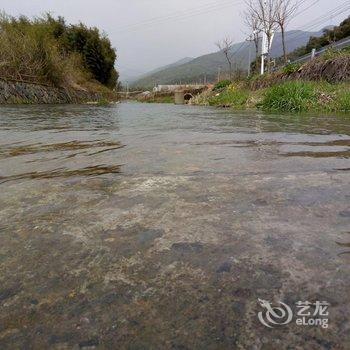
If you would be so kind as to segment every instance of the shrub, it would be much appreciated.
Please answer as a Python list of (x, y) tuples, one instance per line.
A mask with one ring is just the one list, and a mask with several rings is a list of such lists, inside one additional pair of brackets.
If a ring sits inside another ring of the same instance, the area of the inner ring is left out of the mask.
[(118, 75), (114, 67), (116, 54), (108, 38), (100, 33), (97, 28), (88, 28), (82, 24), (78, 25), (66, 25), (62, 17), (55, 19), (49, 15), (31, 20), (23, 16), (16, 18), (0, 13), (0, 78), (11, 79), (62, 86), (78, 77), (82, 80), (92, 78), (109, 87), (113, 88), (117, 85)]
[(286, 65), (283, 68), (283, 73), (290, 74), (297, 72), (301, 67), (303, 65), (300, 63), (290, 63)]
[(230, 85), (231, 85), (231, 81), (229, 80), (222, 80), (215, 84), (214, 89), (213, 87), (213, 91), (216, 91), (221, 90)]
[(118, 74), (114, 67), (116, 56), (115, 50), (113, 49), (109, 40), (106, 36), (100, 34), (99, 30), (96, 28), (87, 28), (84, 24), (72, 25), (66, 28), (60, 37), (60, 41), (65, 49), (69, 52), (79, 52), (82, 56), (85, 67), (91, 72), (94, 78), (103, 84), (112, 88), (116, 86), (118, 78)]
[(298, 112), (305, 111), (309, 110), (312, 105), (317, 103), (317, 96), (315, 88), (315, 83), (299, 81), (290, 81), (274, 86), (270, 88), (266, 91), (265, 96), (262, 102), (262, 108), (266, 110), (281, 111), (291, 111)]

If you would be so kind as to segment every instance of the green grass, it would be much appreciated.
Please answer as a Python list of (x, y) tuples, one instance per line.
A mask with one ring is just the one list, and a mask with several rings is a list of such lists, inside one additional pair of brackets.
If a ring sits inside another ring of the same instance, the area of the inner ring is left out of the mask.
[(323, 60), (328, 60), (336, 58), (340, 56), (345, 56), (350, 54), (350, 49), (349, 47), (341, 49), (334, 48), (330, 48), (328, 49), (319, 57)]
[(332, 84), (325, 82), (290, 81), (268, 88), (264, 95), (263, 101), (259, 107), (265, 110), (271, 111), (300, 112), (320, 111), (325, 112), (350, 112), (350, 88), (349, 84)]
[(350, 113), (350, 83), (343, 83), (333, 84), (323, 81), (286, 81), (266, 88), (255, 90), (250, 90), (242, 85), (238, 87), (231, 85), (225, 88), (220, 92), (209, 90), (195, 97), (192, 101), (193, 104), (227, 107), (231, 107), (239, 109), (252, 108), (256, 108), (274, 112), (290, 112), (294, 113), (309, 112), (346, 113)]
[(282, 70), (283, 70), (283, 73), (290, 74), (297, 72), (301, 67), (303, 65), (299, 63), (288, 63), (290, 64), (285, 65)]
[(333, 93), (334, 95), (333, 101), (329, 104), (328, 103), (327, 108), (329, 111), (342, 112), (350, 112), (350, 87), (345, 85), (346, 84), (340, 84), (342, 85), (338, 85)]
[(96, 105), (99, 106), (106, 106), (110, 105), (110, 101), (105, 98), (101, 98), (97, 101)]
[(238, 108), (244, 108), (246, 104), (249, 97), (249, 92), (246, 90), (239, 89), (228, 87), (223, 92), (219, 93), (216, 95), (209, 98), (209, 105), (214, 106), (228, 106)]
[(338, 105), (338, 110), (344, 112), (349, 112), (350, 110), (350, 90), (346, 90), (348, 91), (341, 91), (337, 97)]
[(265, 110), (276, 111), (299, 112), (307, 111), (311, 109), (316, 106), (317, 102), (317, 92), (316, 88), (317, 84), (313, 82), (293, 81), (287, 82), (270, 87), (266, 92), (263, 100), (261, 106)]
[(229, 80), (222, 80), (220, 81), (214, 85), (213, 90), (214, 91), (218, 91), (223, 89), (231, 85), (231, 81)]

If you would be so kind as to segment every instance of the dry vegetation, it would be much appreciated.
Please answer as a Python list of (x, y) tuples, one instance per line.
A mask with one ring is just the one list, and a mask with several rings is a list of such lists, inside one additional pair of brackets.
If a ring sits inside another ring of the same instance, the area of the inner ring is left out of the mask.
[[(5, 80), (27, 82), (58, 87), (72, 88), (90, 91), (105, 92), (116, 85), (117, 74), (114, 69), (115, 53), (108, 39), (100, 34), (96, 28), (90, 29), (81, 24), (77, 26), (71, 25), (66, 25), (62, 18), (55, 19), (48, 15), (42, 18), (29, 19), (25, 17), (14, 18), (1, 13), (0, 18), (0, 78)], [(80, 48), (74, 40), (79, 40), (79, 44), (83, 42)], [(102, 72), (97, 71), (101, 67)]]

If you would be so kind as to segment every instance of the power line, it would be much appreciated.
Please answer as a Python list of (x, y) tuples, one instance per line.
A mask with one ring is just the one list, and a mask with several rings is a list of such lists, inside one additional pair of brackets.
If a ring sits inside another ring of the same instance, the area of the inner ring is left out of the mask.
[[(238, 54), (243, 48), (247, 43), (246, 42), (242, 42), (242, 43), (239, 47), (231, 56), (231, 58), (232, 58)], [(309, 8), (304, 9), (304, 11), (315, 5), (316, 3), (320, 1), (321, 0), (317, 0), (312, 4), (308, 7)], [(300, 5), (310, 0), (302, 0), (299, 5)], [(243, 59), (242, 57), (239, 62), (239, 64), (241, 64)], [(248, 48), (250, 49), (250, 44), (248, 44)], [(294, 18), (297, 14), (296, 14), (292, 17)]]
[[(162, 19), (167, 18), (170, 16), (179, 15), (177, 14), (181, 15), (185, 12), (183, 11), (175, 11), (175, 12), (167, 14), (168, 15), (155, 17), (148, 19), (146, 19), (142, 21), (132, 24), (128, 24), (117, 29), (120, 30), (122, 30), (131, 28), (135, 26), (139, 26), (145, 24), (151, 23), (158, 20), (164, 20)], [(217, 2), (214, 3), (210, 2), (200, 7), (205, 8), (208, 6), (212, 6), (217, 4)], [(198, 6), (197, 8), (193, 8), (188, 11), (192, 11), (198, 9)]]
[(138, 29), (146, 26), (147, 27), (166, 22), (173, 20), (179, 20), (191, 18), (191, 17), (216, 11), (229, 7), (233, 5), (238, 5), (243, 3), (240, 1), (238, 2), (230, 0), (225, 1), (220, 3), (217, 2), (208, 4), (207, 5), (182, 11), (177, 11), (171, 14), (164, 16), (157, 17), (147, 20), (142, 21), (138, 23), (133, 24), (118, 28), (118, 32), (134, 31)]
[[(349, 1), (345, 1), (345, 2), (340, 5), (339, 5), (330, 11), (329, 11), (325, 14), (320, 16), (305, 24), (299, 29), (304, 31), (308, 30), (308, 31), (314, 28), (318, 27), (323, 23), (327, 22), (328, 21), (330, 16), (336, 17), (345, 12), (346, 11), (350, 10), (350, 6)], [(298, 33), (294, 35), (293, 35), (288, 38), (288, 42), (289, 42), (303, 36), (303, 34)], [(344, 5), (348, 4), (348, 6), (343, 7), (345, 6)]]
[[(312, 3), (312, 4), (296, 13), (294, 15), (291, 19), (292, 20), (298, 16), (300, 14), (306, 11), (318, 3), (321, 0), (317, 0)], [(300, 5), (306, 2), (307, 1), (309, 0), (304, 0), (298, 5)]]

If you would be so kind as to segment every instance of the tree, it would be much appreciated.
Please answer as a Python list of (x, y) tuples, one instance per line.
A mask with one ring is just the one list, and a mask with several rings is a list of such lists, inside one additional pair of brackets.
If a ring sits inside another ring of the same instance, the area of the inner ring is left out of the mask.
[(227, 61), (229, 67), (229, 71), (230, 81), (232, 78), (232, 57), (230, 54), (230, 50), (233, 44), (233, 40), (228, 37), (227, 37), (216, 43), (216, 45), (219, 49), (224, 55)]
[(116, 54), (115, 50), (112, 46), (110, 40), (105, 35), (101, 35), (97, 28), (89, 28), (82, 24), (78, 25), (72, 25), (67, 28), (61, 39), (63, 45), (68, 52), (74, 51), (81, 54), (86, 68), (90, 71), (95, 79), (107, 86), (113, 88), (116, 86), (118, 75), (114, 67), (116, 59)]
[(319, 49), (325, 46), (330, 44), (330, 38), (335, 38), (336, 41), (346, 38), (350, 35), (350, 17), (341, 22), (339, 26), (336, 26), (332, 29), (325, 29), (322, 36), (318, 37), (311, 37), (306, 45), (295, 50), (288, 55), (294, 59), (309, 53), (314, 49)]
[(250, 8), (249, 10), (244, 13), (246, 26), (247, 26), (252, 34), (250, 36), (250, 41), (251, 39), (254, 43), (256, 55), (257, 58), (259, 55), (259, 34), (261, 30), (261, 24), (258, 17), (255, 14)]
[(283, 52), (283, 56), (286, 63), (288, 59), (287, 56), (287, 52), (285, 38), (285, 34), (286, 26), (289, 20), (290, 20), (297, 9), (297, 3), (293, 0), (275, 0), (276, 2), (275, 16), (275, 20), (281, 31), (282, 40)]
[[(258, 66), (256, 61), (259, 56), (259, 35), (261, 31), (261, 24), (259, 20), (255, 14), (250, 8), (248, 11), (244, 12), (245, 22), (246, 26), (247, 26), (251, 33), (248, 40), (250, 42), (254, 42), (255, 52), (255, 57), (253, 71), (257, 71)], [(251, 62), (248, 63), (251, 64)]]
[(278, 27), (276, 20), (277, 6), (276, 0), (248, 0), (247, 4), (248, 10), (257, 20), (260, 25), (262, 32), (266, 35), (267, 41), (268, 51), (267, 55), (268, 67), (268, 71), (270, 67), (270, 49), (274, 33)]

